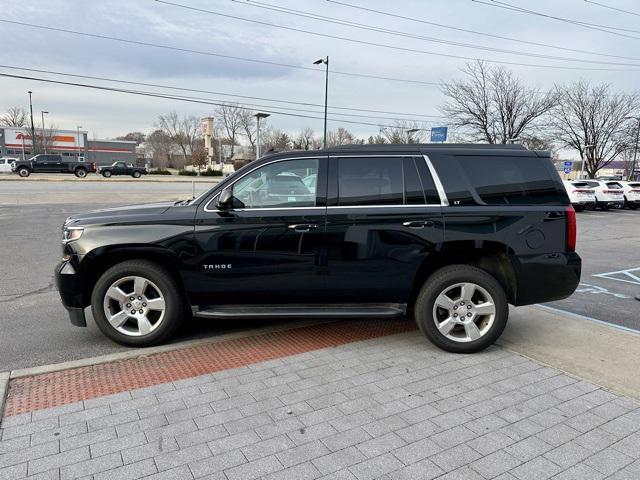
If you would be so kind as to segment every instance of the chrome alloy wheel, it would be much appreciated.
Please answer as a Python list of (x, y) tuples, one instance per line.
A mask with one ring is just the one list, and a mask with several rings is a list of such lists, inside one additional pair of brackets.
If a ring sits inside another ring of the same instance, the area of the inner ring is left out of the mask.
[(129, 336), (144, 336), (156, 330), (161, 324), (165, 315), (166, 306), (164, 297), (157, 285), (142, 276), (128, 276), (119, 279), (112, 283), (105, 293), (103, 305), (105, 317), (112, 327), (121, 334)]
[(470, 342), (478, 339), (485, 335), (491, 328), (496, 316), (496, 307), (493, 299), (486, 289), (473, 283), (458, 283), (448, 287), (437, 296), (433, 308), (433, 318), (436, 326), (442, 335), (455, 342)]

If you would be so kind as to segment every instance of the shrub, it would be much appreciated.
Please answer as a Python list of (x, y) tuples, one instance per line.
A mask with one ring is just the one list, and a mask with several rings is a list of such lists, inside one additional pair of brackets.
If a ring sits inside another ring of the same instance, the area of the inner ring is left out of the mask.
[(214, 170), (210, 168), (207, 169), (201, 172), (201, 175), (204, 176), (222, 176), (223, 174), (223, 172), (219, 170)]
[(180, 170), (178, 173), (178, 175), (185, 176), (197, 176), (197, 172), (196, 171), (186, 170)]
[(148, 173), (148, 174), (153, 175), (171, 175), (171, 174), (170, 170), (158, 168), (160, 169), (150, 170)]
[(238, 170), (249, 163), (251, 162), (248, 160), (236, 160), (233, 162), (234, 170)]

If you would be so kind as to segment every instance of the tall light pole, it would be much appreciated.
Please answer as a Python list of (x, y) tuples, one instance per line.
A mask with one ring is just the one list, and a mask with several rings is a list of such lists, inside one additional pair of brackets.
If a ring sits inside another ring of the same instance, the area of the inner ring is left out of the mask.
[(323, 144), (323, 148), (327, 148), (327, 112), (328, 90), (328, 78), (329, 58), (327, 55), (325, 58), (316, 60), (313, 64), (316, 65), (322, 64), (324, 63), (326, 67), (325, 78), (325, 92), (324, 113), (324, 127)]
[(32, 145), (31, 149), (32, 151), (32, 155), (35, 155), (35, 130), (33, 116), (32, 95), (32, 91), (28, 91), (29, 98), (30, 112), (31, 133)]
[(79, 161), (80, 153), (80, 129), (84, 127), (80, 126), (77, 126), (77, 134), (76, 138), (77, 144), (77, 161)]
[(270, 116), (270, 114), (258, 112), (253, 116), (256, 117), (257, 122), (256, 141), (256, 160), (260, 158), (261, 154), (261, 146), (260, 127), (260, 123), (261, 119), (264, 119)]
[(635, 178), (635, 170), (637, 163), (637, 159), (638, 147), (640, 136), (640, 117), (625, 117), (628, 119), (632, 119), (637, 120), (638, 124), (636, 131), (635, 145), (634, 150), (634, 155), (632, 163), (632, 167), (627, 179), (632, 182)]
[(45, 155), (47, 152), (47, 148), (45, 138), (45, 128), (44, 115), (50, 113), (47, 111), (41, 111), (42, 125), (42, 139)]

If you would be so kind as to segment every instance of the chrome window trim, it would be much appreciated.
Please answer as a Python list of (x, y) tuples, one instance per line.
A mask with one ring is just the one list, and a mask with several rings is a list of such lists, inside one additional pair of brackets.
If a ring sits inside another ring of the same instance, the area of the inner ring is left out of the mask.
[[(291, 157), (275, 159), (271, 161), (258, 165), (244, 173), (242, 176), (232, 181), (229, 185), (225, 186), (223, 190), (230, 187), (249, 174), (258, 169), (274, 163), (292, 160), (315, 160), (313, 159), (321, 160), (327, 156), (302, 156), (300, 157)], [(315, 207), (281, 207), (265, 208), (261, 207), (257, 208), (239, 209), (235, 209), (232, 211), (242, 211), (265, 210), (290, 210), (294, 209), (297, 210), (303, 208), (326, 208), (324, 207)], [(212, 210), (208, 208), (213, 200), (221, 194), (217, 193), (214, 197), (205, 204), (204, 209), (205, 212), (217, 212), (220, 210), (216, 209)]]
[(442, 204), (421, 204), (401, 205), (395, 204), (397, 205), (361, 205), (339, 206), (328, 206), (327, 209), (352, 209), (375, 208), (386, 208), (384, 209), (393, 208), (439, 208), (443, 206)]
[(435, 185), (438, 194), (440, 199), (441, 206), (449, 206), (449, 202), (444, 188), (442, 183), (431, 161), (427, 155), (423, 153), (423, 157), (426, 163), (431, 175)]

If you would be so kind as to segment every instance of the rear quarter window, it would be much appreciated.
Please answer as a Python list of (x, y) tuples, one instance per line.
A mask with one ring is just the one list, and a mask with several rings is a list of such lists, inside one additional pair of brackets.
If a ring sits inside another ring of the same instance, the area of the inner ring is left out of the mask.
[(548, 166), (549, 160), (545, 158), (526, 156), (516, 156), (493, 157), (479, 156), (456, 156), (470, 184), (476, 191), (483, 202), (490, 205), (524, 205), (547, 204), (565, 204), (564, 197), (559, 190), (560, 183), (558, 179), (552, 177), (552, 172)]

